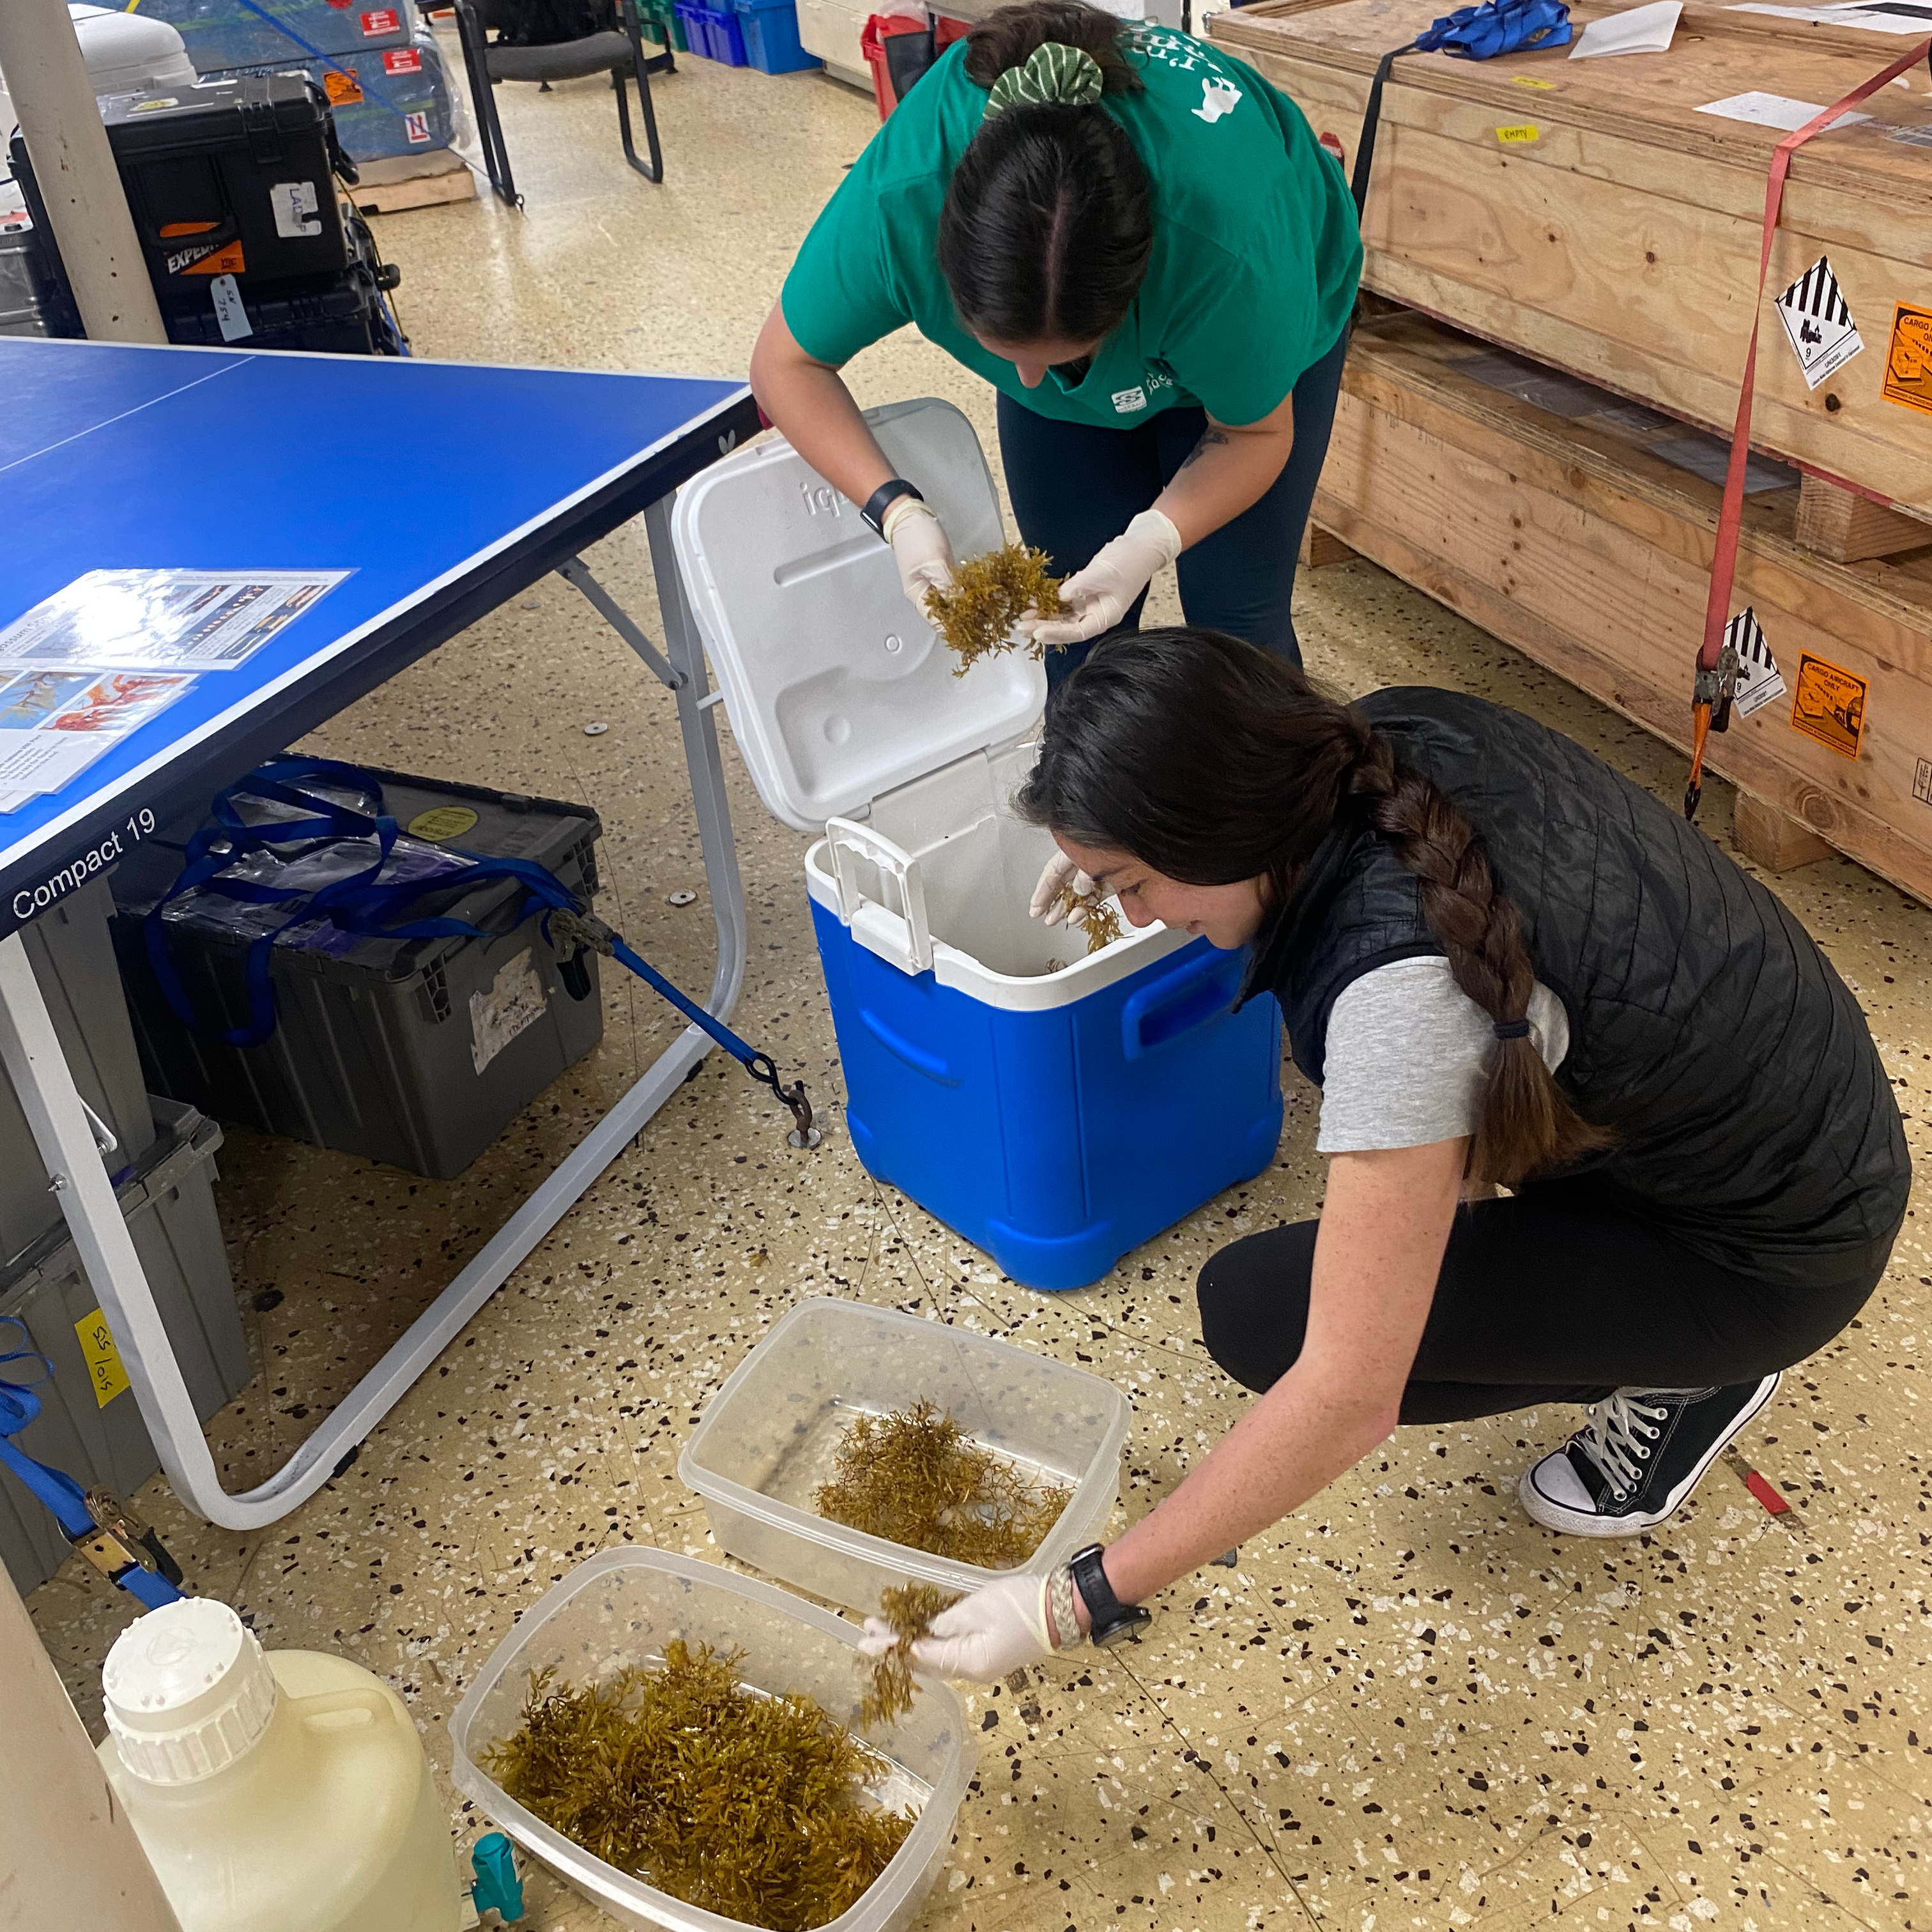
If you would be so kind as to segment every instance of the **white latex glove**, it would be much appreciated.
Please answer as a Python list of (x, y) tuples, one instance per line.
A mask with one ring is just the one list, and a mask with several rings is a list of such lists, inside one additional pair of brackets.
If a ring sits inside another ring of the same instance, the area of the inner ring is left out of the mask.
[(1070, 924), (1084, 925), (1086, 910), (1076, 908), (1070, 914), (1061, 909), (1060, 902), (1069, 890), (1077, 897), (1082, 897), (1094, 891), (1094, 881), (1057, 848), (1040, 874), (1029, 904), (1029, 915), (1052, 926), (1065, 919)]
[(1118, 625), (1156, 572), (1174, 562), (1183, 547), (1179, 532), (1164, 514), (1152, 508), (1136, 515), (1124, 533), (1103, 546), (1085, 568), (1065, 580), (1060, 590), (1066, 614), (1059, 618), (1022, 619), (1019, 629), (1030, 639), (1048, 647), (1062, 646), (1090, 639)]
[(889, 506), (882, 520), (884, 533), (892, 549), (906, 596), (923, 615), (928, 590), (950, 590), (952, 586), (953, 558), (950, 542), (936, 514), (927, 505), (911, 496), (901, 496)]
[[(1052, 1640), (1047, 1608), (1048, 1581), (1044, 1576), (1022, 1575), (1006, 1577), (962, 1599), (934, 1618), (928, 1636), (913, 1645), (910, 1654), (916, 1671), (930, 1677), (992, 1683), (1052, 1652), (1057, 1647)], [(896, 1640), (890, 1627), (878, 1618), (870, 1618), (859, 1647), (868, 1656), (882, 1656)], [(1068, 1634), (1069, 1641), (1078, 1641), (1078, 1631)]]

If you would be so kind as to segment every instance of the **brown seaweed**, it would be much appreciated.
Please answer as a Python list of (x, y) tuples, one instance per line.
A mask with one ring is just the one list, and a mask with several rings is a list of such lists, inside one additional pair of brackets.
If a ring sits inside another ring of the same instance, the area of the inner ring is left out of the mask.
[(584, 1850), (690, 1904), (774, 1932), (808, 1932), (846, 1912), (877, 1880), (911, 1828), (912, 1818), (878, 1808), (864, 1792), (886, 1762), (805, 1695), (766, 1696), (742, 1688), (735, 1672), (742, 1655), (671, 1640), (660, 1668), (622, 1670), (600, 1684), (578, 1688), (534, 1674), (518, 1730), (482, 1753), (482, 1763), (508, 1796)]
[(1079, 925), (1084, 934), (1089, 956), (1100, 951), (1123, 936), (1119, 914), (1106, 902), (1106, 895), (1096, 889), (1085, 893), (1076, 892), (1070, 884), (1064, 888), (1054, 906), (1062, 921)]
[(861, 1718), (866, 1724), (889, 1724), (912, 1708), (914, 1687), (910, 1654), (912, 1645), (927, 1634), (932, 1618), (960, 1598), (931, 1584), (914, 1583), (886, 1588), (880, 1594), (880, 1615), (894, 1631), (896, 1641), (886, 1653), (872, 1661), (871, 1688), (861, 1702)]
[(857, 1417), (839, 1447), (832, 1480), (817, 1489), (814, 1503), (820, 1515), (890, 1541), (982, 1568), (1009, 1569), (1024, 1563), (1038, 1547), (1071, 1498), (1069, 1489), (1029, 1479), (1017, 1466), (973, 1443), (950, 1415), (924, 1400), (908, 1410)]
[[(1044, 552), (1015, 543), (974, 557), (956, 566), (951, 590), (928, 590), (925, 606), (929, 620), (961, 660), (955, 674), (962, 676), (981, 656), (1010, 650), (1013, 624), (1029, 610), (1044, 617), (1058, 615), (1062, 610), (1059, 580), (1047, 574), (1050, 560)], [(1044, 655), (1036, 644), (1033, 655)]]

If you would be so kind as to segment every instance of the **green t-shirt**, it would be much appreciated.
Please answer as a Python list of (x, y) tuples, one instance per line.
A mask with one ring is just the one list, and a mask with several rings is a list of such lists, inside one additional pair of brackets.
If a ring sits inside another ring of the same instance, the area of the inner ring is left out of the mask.
[(1128, 427), (1163, 406), (1199, 404), (1217, 421), (1240, 427), (1268, 416), (1339, 338), (1348, 320), (1363, 256), (1352, 200), (1338, 162), (1318, 144), (1300, 110), (1255, 72), (1193, 38), (1162, 28), (1128, 28), (1129, 52), (1145, 91), (1106, 96), (1100, 107), (1125, 128), (1147, 170), (1153, 194), (1154, 244), (1144, 280), (1127, 317), (1102, 345), (1077, 384), (1051, 370), (1037, 389), (1024, 386), (1012, 364), (988, 353), (961, 325), (936, 256), (940, 215), (952, 171), (982, 121), (988, 94), (967, 76), (963, 43), (950, 48), (886, 120), (810, 230), (784, 285), (782, 310), (793, 336), (808, 355), (835, 367), (906, 323), (1036, 413), (1070, 421)]

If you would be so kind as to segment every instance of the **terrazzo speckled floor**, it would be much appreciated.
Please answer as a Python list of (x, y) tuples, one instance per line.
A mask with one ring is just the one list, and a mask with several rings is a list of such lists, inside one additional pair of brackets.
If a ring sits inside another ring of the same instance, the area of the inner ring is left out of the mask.
[[(1510, 1499), (1517, 1470), (1574, 1425), (1559, 1410), (1406, 1432), (1225, 1570), (1170, 1592), (1149, 1641), (1120, 1658), (1080, 1653), (972, 1700), (980, 1763), (923, 1932), (1276, 1932), (1276, 1928), (1738, 1928), (1738, 1932), (1904, 1932), (1932, 1925), (1932, 1628), (1922, 1335), (1932, 1333), (1932, 1262), (1916, 1215), (1862, 1319), (1788, 1381), (1739, 1447), (1793, 1505), (1774, 1520), (1722, 1464), (1668, 1533), (1600, 1548), (1535, 1529)], [(142, 1497), (198, 1588), (232, 1600), (269, 1645), (332, 1648), (380, 1672), (408, 1698), (442, 1775), (449, 1711), (514, 1616), (584, 1555), (626, 1540), (710, 1555), (703, 1511), (676, 1479), (676, 1454), (705, 1402), (769, 1324), (800, 1296), (832, 1292), (960, 1324), (1092, 1367), (1129, 1392), (1136, 1412), (1116, 1530), (1172, 1486), (1242, 1406), (1198, 1346), (1190, 1290), (1202, 1258), (1229, 1235), (1312, 1212), (1321, 1196), (1311, 1092), (1289, 1071), (1288, 1126), (1273, 1169), (1136, 1254), (1096, 1288), (1054, 1300), (1028, 1293), (859, 1166), (838, 1124), (838, 1071), (800, 878), (802, 842), (768, 817), (727, 749), (753, 941), (739, 1024), (832, 1105), (826, 1145), (796, 1155), (759, 1089), (716, 1060), (654, 1120), (320, 1495), (265, 1534), (232, 1535), (191, 1521), (157, 1482)], [(380, 222), (418, 352), (457, 358), (722, 373), (741, 370), (792, 248), (874, 124), (868, 100), (815, 75), (775, 80), (690, 61), (657, 90), (670, 178), (653, 188), (625, 169), (600, 84), (504, 92), (503, 114), (527, 212), (476, 202)], [(232, 1488), (274, 1467), (670, 1034), (664, 1009), (606, 976), (607, 1038), (460, 1180), (444, 1185), (232, 1130), (218, 1196), (260, 1375), (211, 1430)], [(670, 704), (566, 586), (554, 579), (480, 623), (316, 736), (334, 755), (590, 802), (604, 818), (604, 914), (688, 986), (707, 980), (710, 928)], [(1673, 754), (1366, 562), (1309, 578), (1298, 612), (1310, 663), (1340, 687), (1432, 681), (1509, 700), (1568, 730), (1664, 794), (1682, 784)], [(1931, 914), (1835, 860), (1777, 882), (1865, 1000), (1921, 1155), (1932, 1059)], [(127, 1608), (71, 1565), (31, 1606), (85, 1715), (98, 1724), (99, 1665)], [(899, 338), (860, 358), (854, 383), (866, 402), (929, 392), (958, 401), (992, 445), (989, 398), (921, 341)], [(602, 545), (592, 563), (649, 628), (656, 613), (640, 531)], [(538, 1875), (526, 1924), (548, 1932), (607, 1922)], [(450, 1796), (462, 1844), (487, 1826)], [(1724, 837), (1729, 797), (1713, 796), (1705, 823)]]

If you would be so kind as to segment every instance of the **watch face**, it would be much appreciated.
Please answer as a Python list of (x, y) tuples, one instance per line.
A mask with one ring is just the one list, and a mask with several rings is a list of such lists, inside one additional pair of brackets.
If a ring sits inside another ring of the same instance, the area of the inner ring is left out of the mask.
[(1120, 1620), (1093, 1633), (1091, 1640), (1097, 1647), (1110, 1649), (1137, 1638), (1153, 1622), (1153, 1613), (1144, 1607), (1136, 1606), (1126, 1610)]

